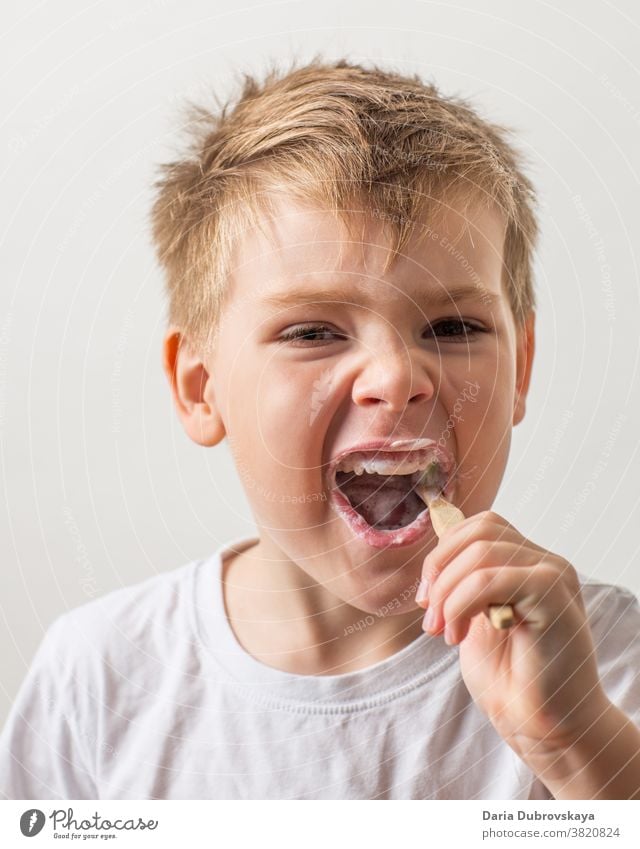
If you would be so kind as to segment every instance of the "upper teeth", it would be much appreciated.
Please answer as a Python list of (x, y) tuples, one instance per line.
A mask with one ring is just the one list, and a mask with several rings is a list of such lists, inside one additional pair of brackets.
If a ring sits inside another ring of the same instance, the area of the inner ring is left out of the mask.
[(434, 460), (433, 454), (421, 451), (418, 456), (411, 456), (398, 460), (386, 459), (382, 457), (367, 458), (357, 454), (350, 455), (342, 459), (336, 467), (336, 472), (353, 472), (357, 475), (361, 475), (365, 472), (370, 474), (391, 475), (408, 475), (427, 468)]

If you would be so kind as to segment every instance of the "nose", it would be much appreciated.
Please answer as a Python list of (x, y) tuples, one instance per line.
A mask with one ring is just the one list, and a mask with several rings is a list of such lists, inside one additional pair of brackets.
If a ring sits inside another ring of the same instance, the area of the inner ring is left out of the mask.
[(424, 350), (417, 351), (402, 344), (394, 344), (369, 353), (366, 364), (361, 368), (354, 382), (352, 394), (353, 402), (360, 406), (370, 406), (383, 404), (391, 411), (400, 412), (406, 408), (408, 404), (417, 404), (428, 401), (433, 397), (435, 390), (435, 382), (430, 376), (426, 367)]

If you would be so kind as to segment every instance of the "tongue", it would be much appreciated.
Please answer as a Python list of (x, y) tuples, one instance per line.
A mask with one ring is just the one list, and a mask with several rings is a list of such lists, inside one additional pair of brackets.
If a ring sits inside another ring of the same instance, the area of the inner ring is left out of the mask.
[(382, 529), (395, 529), (409, 525), (425, 507), (424, 503), (411, 489), (412, 475), (385, 476), (365, 473), (360, 476), (350, 473), (338, 473), (337, 482), (341, 490), (349, 500), (352, 506), (365, 520), (369, 525)]

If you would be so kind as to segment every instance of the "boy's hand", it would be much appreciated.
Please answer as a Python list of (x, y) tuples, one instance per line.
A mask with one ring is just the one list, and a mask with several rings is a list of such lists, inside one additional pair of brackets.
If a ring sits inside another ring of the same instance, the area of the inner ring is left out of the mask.
[[(494, 512), (487, 511), (468, 518), (446, 531), (436, 548), (424, 559), (423, 576), (430, 582), (427, 614), (434, 618), (422, 626), (431, 634), (441, 634), (446, 625), (445, 638), (450, 644), (460, 643), (461, 674), (476, 704), (485, 712), (500, 735), (524, 760), (562, 752), (583, 734), (610, 705), (599, 679), (592, 638), (576, 572), (569, 562), (523, 537), (511, 524)], [(511, 603), (517, 621), (510, 629), (495, 630), (485, 614), (490, 603)]]

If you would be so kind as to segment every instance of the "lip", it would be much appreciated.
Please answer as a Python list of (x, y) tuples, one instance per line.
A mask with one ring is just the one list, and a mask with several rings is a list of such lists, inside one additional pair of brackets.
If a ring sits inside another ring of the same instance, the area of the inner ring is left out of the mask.
[(432, 438), (417, 438), (391, 439), (387, 438), (371, 440), (353, 445), (337, 454), (329, 463), (327, 470), (327, 478), (331, 507), (350, 528), (355, 535), (362, 539), (369, 545), (376, 548), (396, 548), (411, 545), (425, 536), (432, 526), (428, 508), (424, 509), (413, 522), (402, 528), (394, 530), (381, 530), (371, 527), (353, 508), (336, 483), (336, 469), (340, 461), (351, 454), (362, 452), (403, 453), (420, 450), (430, 450), (440, 463), (447, 478), (443, 490), (446, 500), (452, 500), (455, 487), (454, 479), (456, 466), (453, 456)]

